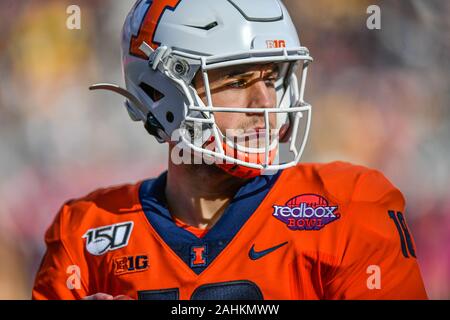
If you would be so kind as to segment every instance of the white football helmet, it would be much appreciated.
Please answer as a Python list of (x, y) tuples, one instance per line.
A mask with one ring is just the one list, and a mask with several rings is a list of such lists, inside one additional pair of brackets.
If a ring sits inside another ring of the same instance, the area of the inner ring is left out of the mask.
[[(107, 84), (94, 85), (90, 89), (108, 89), (124, 95), (127, 99), (125, 103), (132, 120), (144, 122), (146, 129), (162, 143), (172, 141), (175, 131), (178, 142), (195, 153), (214, 160), (215, 164), (233, 175), (245, 178), (294, 166), (299, 162), (307, 140), (311, 119), (311, 106), (303, 100), (308, 66), (312, 59), (307, 48), (301, 47), (296, 30), (286, 9), (280, 0), (138, 0), (126, 18), (122, 35), (122, 58), (126, 89)], [(274, 143), (270, 141), (270, 135), (266, 134), (264, 148), (245, 148), (228, 139), (217, 126), (214, 115), (220, 112), (246, 113), (249, 109), (214, 105), (208, 75), (210, 70), (237, 65), (279, 63), (282, 69), (276, 83), (277, 105), (272, 108), (253, 108), (251, 114), (259, 114), (264, 117), (265, 129), (269, 132), (269, 115), (276, 114), (278, 130), (283, 128), (283, 135)], [(199, 72), (203, 79), (207, 103), (202, 100), (192, 82)], [(287, 161), (280, 161), (274, 157), (279, 154), (281, 143), (287, 144), (285, 149), (289, 156)]]

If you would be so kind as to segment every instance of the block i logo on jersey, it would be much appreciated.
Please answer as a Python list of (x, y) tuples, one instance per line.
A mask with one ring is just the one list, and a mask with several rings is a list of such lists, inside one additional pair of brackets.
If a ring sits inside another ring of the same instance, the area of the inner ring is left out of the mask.
[(340, 214), (336, 212), (339, 206), (330, 206), (328, 200), (322, 196), (314, 194), (303, 194), (294, 197), (287, 201), (285, 205), (273, 205), (274, 210), (273, 212), (273, 216), (286, 224), (289, 229), (294, 230), (320, 230), (328, 224), (340, 218)]
[(207, 257), (206, 259), (207, 251), (207, 245), (205, 244), (206, 245), (192, 246), (191, 249), (191, 257), (190, 264), (191, 268), (194, 267), (202, 267), (207, 265)]

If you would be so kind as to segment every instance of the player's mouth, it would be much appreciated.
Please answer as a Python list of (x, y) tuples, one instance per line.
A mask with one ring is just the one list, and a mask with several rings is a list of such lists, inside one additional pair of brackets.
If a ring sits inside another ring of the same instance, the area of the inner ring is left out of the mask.
[(278, 130), (270, 129), (272, 130), (267, 130), (262, 127), (254, 127), (243, 131), (234, 131), (235, 135), (227, 136), (225, 138), (227, 144), (231, 147), (244, 152), (255, 153), (261, 153), (265, 152), (266, 140), (267, 135), (269, 134), (269, 148), (270, 150), (276, 147), (278, 139)]

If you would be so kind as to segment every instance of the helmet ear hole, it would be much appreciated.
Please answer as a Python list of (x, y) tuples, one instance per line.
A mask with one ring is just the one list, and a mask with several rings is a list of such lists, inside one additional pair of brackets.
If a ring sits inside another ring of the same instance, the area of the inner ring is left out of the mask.
[(169, 111), (169, 112), (166, 113), (166, 120), (170, 123), (172, 123), (174, 121), (174, 117), (175, 118), (173, 113)]
[(147, 84), (148, 83), (141, 82), (139, 86), (150, 98), (153, 102), (156, 102), (164, 98), (164, 94), (159, 91), (153, 87)]

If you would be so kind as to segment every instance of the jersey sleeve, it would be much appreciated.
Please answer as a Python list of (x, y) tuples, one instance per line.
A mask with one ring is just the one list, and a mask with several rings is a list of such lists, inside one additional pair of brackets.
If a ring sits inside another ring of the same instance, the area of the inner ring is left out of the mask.
[(32, 299), (39, 300), (69, 300), (80, 299), (86, 295), (87, 289), (86, 281), (87, 275), (83, 274), (84, 267), (82, 259), (77, 259), (77, 256), (70, 252), (70, 247), (65, 243), (64, 226), (64, 220), (67, 216), (70, 210), (69, 205), (65, 204), (61, 209), (54, 221), (46, 233), (45, 238), (47, 249), (36, 276), (34, 286), (32, 292)]
[(371, 171), (361, 176), (355, 188), (353, 196), (346, 211), (345, 224), (338, 240), (341, 253), (338, 264), (328, 280), (326, 284), (327, 299), (427, 299), (426, 293), (416, 257), (414, 242), (404, 218), (405, 202), (403, 195), (380, 173), (376, 171)]

